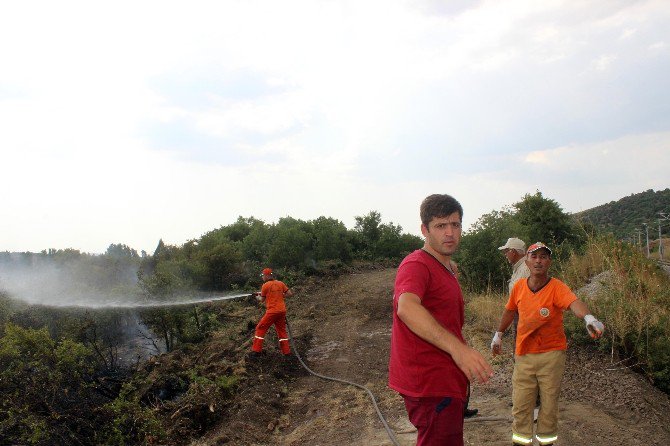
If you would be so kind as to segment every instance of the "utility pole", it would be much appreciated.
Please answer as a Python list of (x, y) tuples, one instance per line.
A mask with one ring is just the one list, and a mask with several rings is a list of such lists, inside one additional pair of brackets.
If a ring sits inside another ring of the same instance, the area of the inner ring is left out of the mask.
[(661, 222), (662, 220), (666, 220), (670, 221), (670, 213), (664, 212), (659, 212), (659, 244), (659, 254), (661, 261), (663, 258), (663, 243), (661, 227)]
[(639, 228), (635, 230), (637, 235), (637, 244), (636, 246), (638, 250), (641, 246), (641, 231)]
[(663, 260), (663, 245), (661, 231), (661, 220), (660, 217), (658, 221), (659, 241), (659, 259), (662, 260)]
[(647, 223), (643, 223), (644, 229), (645, 227), (646, 239), (646, 254), (647, 258), (648, 258), (650, 254), (649, 249), (649, 240), (648, 231), (648, 227)]

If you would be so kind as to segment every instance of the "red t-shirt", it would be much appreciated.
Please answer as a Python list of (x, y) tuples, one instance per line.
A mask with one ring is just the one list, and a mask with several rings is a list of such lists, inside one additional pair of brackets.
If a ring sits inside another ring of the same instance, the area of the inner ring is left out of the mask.
[(415, 397), (433, 397), (437, 396), (454, 397), (465, 400), (468, 381), (464, 373), (458, 368), (450, 355), (422, 339), (411, 331), (397, 316), (398, 297), (407, 291), (421, 297), (421, 303), (442, 326), (463, 341), (462, 330), (464, 319), (464, 303), (461, 290), (457, 280), (436, 258), (422, 250), (417, 250), (407, 256), (402, 262), (398, 270), (395, 283), (393, 309), (393, 321), (389, 370), (389, 386), (403, 395)]
[(261, 296), (265, 297), (266, 313), (279, 313), (286, 312), (286, 308), (284, 300), (284, 294), (289, 288), (281, 281), (272, 279), (265, 282), (261, 289)]
[(563, 314), (577, 298), (567, 285), (555, 278), (551, 278), (541, 289), (534, 293), (528, 288), (527, 279), (522, 279), (516, 282), (505, 308), (511, 311), (517, 311), (519, 315), (516, 340), (516, 355), (520, 356), (531, 353), (541, 353), (550, 351), (567, 349), (567, 342), (563, 324)]

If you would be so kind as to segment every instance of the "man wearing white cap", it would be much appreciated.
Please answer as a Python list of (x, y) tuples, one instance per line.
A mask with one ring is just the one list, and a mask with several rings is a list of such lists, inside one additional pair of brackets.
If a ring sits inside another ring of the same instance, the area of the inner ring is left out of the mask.
[[(525, 262), (526, 246), (524, 241), (518, 238), (508, 238), (506, 244), (498, 248), (503, 253), (507, 260), (512, 266), (512, 275), (508, 283), (508, 296), (511, 295), (512, 290), (516, 282), (521, 279), (527, 279), (530, 275), (530, 271)], [(516, 335), (518, 320), (518, 315), (515, 316), (512, 326), (512, 337), (514, 344), (516, 341)], [(539, 401), (537, 405), (539, 408)]]
[(522, 278), (526, 278), (530, 276), (530, 271), (528, 267), (525, 263), (525, 242), (518, 238), (508, 238), (507, 242), (502, 246), (498, 248), (505, 256), (507, 260), (512, 266), (512, 275), (508, 283), (508, 293), (511, 293), (515, 283)]

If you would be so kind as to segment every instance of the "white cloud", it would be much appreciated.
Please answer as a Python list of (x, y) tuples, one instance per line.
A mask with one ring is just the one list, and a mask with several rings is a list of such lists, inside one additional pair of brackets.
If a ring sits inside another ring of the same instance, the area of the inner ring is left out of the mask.
[(658, 51), (665, 50), (666, 46), (665, 42), (655, 42), (649, 46), (649, 49), (653, 51)]
[(591, 66), (597, 71), (604, 71), (608, 69), (617, 58), (617, 55), (603, 55), (592, 61)]

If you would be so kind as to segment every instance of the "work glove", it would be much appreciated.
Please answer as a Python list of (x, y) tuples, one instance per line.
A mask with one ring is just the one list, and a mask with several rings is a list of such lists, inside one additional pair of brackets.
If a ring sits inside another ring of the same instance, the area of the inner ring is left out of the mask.
[(593, 315), (587, 314), (584, 318), (587, 330), (592, 338), (596, 339), (601, 337), (603, 333), (605, 328), (603, 323), (596, 319)]
[(494, 336), (491, 343), (491, 350), (492, 354), (496, 355), (501, 353), (502, 347), (502, 338), (503, 332), (499, 332), (497, 331), (494, 335)]

